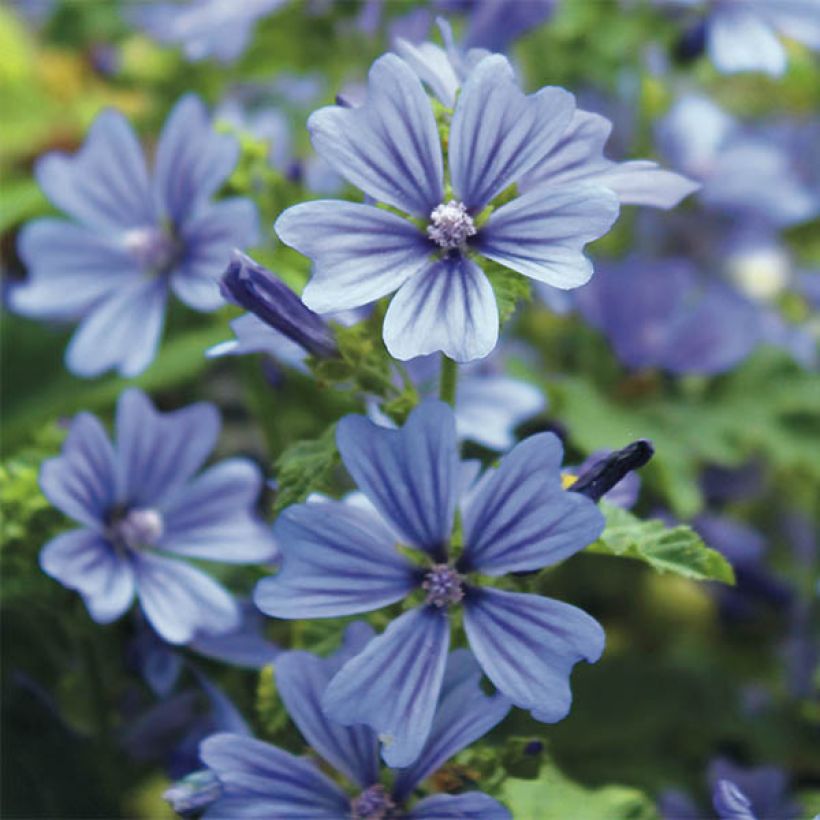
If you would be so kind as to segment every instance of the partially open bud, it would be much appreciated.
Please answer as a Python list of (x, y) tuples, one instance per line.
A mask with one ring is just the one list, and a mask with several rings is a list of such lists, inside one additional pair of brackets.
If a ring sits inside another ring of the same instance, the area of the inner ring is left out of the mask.
[(570, 492), (580, 493), (597, 502), (629, 473), (645, 465), (653, 457), (654, 449), (650, 441), (642, 439), (632, 443), (623, 449), (616, 451), (593, 466), (578, 477), (569, 488)]

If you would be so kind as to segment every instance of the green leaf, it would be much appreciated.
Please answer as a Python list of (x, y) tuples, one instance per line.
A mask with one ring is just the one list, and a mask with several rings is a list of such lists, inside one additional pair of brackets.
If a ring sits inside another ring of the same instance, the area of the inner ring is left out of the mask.
[(305, 500), (310, 492), (325, 489), (329, 483), (332, 473), (339, 461), (335, 440), (335, 424), (328, 427), (317, 439), (296, 442), (284, 450), (275, 464), (278, 489), (275, 505), (277, 511)]
[(482, 267), (492, 286), (496, 297), (500, 320), (502, 324), (512, 315), (520, 301), (529, 301), (531, 297), (531, 288), (529, 279), (496, 263), (492, 263), (488, 260), (482, 260)]
[(266, 737), (274, 737), (289, 723), (289, 717), (283, 702), (279, 696), (275, 678), (274, 665), (267, 665), (261, 669), (257, 683), (255, 707), (262, 735)]
[(506, 781), (500, 798), (515, 818), (537, 818), (541, 820), (565, 820), (570, 817), (586, 820), (654, 820), (658, 815), (652, 801), (639, 790), (627, 786), (611, 785), (595, 789), (588, 789), (571, 781), (550, 765), (545, 765), (537, 779), (531, 780), (511, 778)]
[(626, 510), (602, 502), (600, 506), (606, 518), (606, 527), (603, 534), (588, 550), (596, 553), (637, 559), (647, 563), (659, 572), (669, 572), (695, 580), (712, 580), (734, 585), (734, 575), (731, 565), (720, 553), (707, 547), (699, 536), (689, 526), (681, 525), (670, 528), (660, 519), (641, 520)]

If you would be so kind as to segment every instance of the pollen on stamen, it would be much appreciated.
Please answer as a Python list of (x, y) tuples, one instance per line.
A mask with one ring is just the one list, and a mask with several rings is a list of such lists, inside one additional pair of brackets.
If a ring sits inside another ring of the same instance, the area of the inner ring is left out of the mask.
[(462, 202), (451, 200), (437, 206), (430, 215), (430, 223), (427, 228), (427, 236), (443, 249), (451, 250), (464, 246), (468, 238), (475, 235), (477, 231), (472, 218)]
[(112, 526), (112, 534), (115, 540), (134, 550), (155, 545), (163, 535), (164, 529), (164, 524), (161, 514), (156, 510), (149, 508), (134, 508), (116, 520)]
[(357, 797), (351, 800), (351, 813), (353, 820), (384, 820), (392, 816), (396, 805), (391, 796), (382, 785), (376, 784), (366, 789)]
[(421, 586), (427, 593), (426, 602), (440, 608), (459, 602), (463, 599), (464, 593), (462, 584), (463, 578), (455, 569), (446, 564), (437, 564), (426, 574)]

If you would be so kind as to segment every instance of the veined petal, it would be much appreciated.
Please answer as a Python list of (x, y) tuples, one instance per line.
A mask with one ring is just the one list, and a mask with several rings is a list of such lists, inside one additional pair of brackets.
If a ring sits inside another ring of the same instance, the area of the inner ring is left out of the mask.
[(321, 707), (321, 699), (338, 666), (333, 660), (320, 658), (308, 652), (284, 652), (278, 657), (275, 668), (277, 689), (289, 714), (310, 746), (326, 761), (363, 789), (379, 781), (378, 741), (374, 732), (365, 726), (344, 726), (327, 718)]
[(423, 606), (405, 613), (391, 623), (383, 634), (370, 641), (364, 651), (346, 663), (329, 684), (323, 699), (323, 707), (330, 718), (346, 725), (363, 723), (374, 728), (383, 744), (382, 755), (388, 765), (395, 768), (411, 764), (418, 756), (429, 735), (442, 683), (450, 636), (450, 626), (446, 610)]
[(214, 771), (225, 789), (225, 797), (229, 800), (242, 801), (244, 805), (239, 813), (221, 813), (218, 804), (207, 813), (208, 817), (262, 817), (315, 818), (322, 820), (338, 820), (349, 815), (349, 802), (343, 791), (309, 761), (292, 755), (261, 741), (246, 737), (222, 733), (207, 738), (200, 746), (200, 757), (207, 766)]
[(448, 659), (440, 696), (430, 734), (418, 758), (413, 765), (400, 771), (394, 786), (394, 794), (400, 800), (405, 799), (419, 783), (435, 771), (451, 757), (485, 734), (502, 720), (510, 710), (510, 703), (501, 694), (487, 695), (481, 690), (480, 683), (483, 672), (470, 651), (463, 649), (452, 652)]
[(117, 451), (119, 464), (118, 493), (121, 500), (138, 507), (149, 507), (160, 504), (189, 480), (200, 467), (215, 445), (221, 423), (215, 406), (203, 402), (169, 413), (158, 412), (143, 391), (133, 388), (122, 393), (117, 405)]
[(116, 244), (108, 235), (84, 226), (62, 220), (43, 218), (26, 224), (19, 235), (18, 251), (28, 270), (28, 279), (13, 285), (9, 292), (10, 305), (13, 310), (24, 315), (60, 319), (78, 319), (101, 300), (141, 275), (140, 267), (123, 245)]
[(119, 111), (108, 109), (100, 113), (94, 121), (81, 149), (72, 157), (57, 153), (48, 154), (37, 162), (35, 172), (38, 182), (48, 198), (57, 206), (88, 227), (109, 230), (143, 227), (156, 224), (156, 219), (144, 157), (139, 143), (129, 122)]
[(239, 156), (239, 144), (234, 136), (214, 132), (206, 107), (196, 95), (188, 94), (179, 100), (169, 115), (162, 130), (157, 148), (154, 179), (155, 194), (158, 205), (175, 225), (180, 225), (199, 204), (213, 195), (235, 167)]
[(565, 185), (541, 186), (526, 193), (495, 211), (479, 232), (475, 246), (480, 253), (520, 273), (558, 288), (567, 289), (578, 287), (588, 281), (592, 274), (592, 264), (582, 251), (584, 245), (606, 233), (617, 218), (619, 211), (617, 196), (608, 189), (585, 182)]
[(397, 551), (394, 536), (374, 514), (339, 502), (328, 501), (296, 505), (285, 510), (279, 517), (274, 528), (274, 536), (283, 554), (283, 568), (274, 576), (262, 579), (257, 585), (254, 596), (255, 604), (269, 616), (285, 618), (333, 617), (370, 611), (402, 599), (418, 584), (416, 568)]
[(339, 173), (370, 196), (419, 217), (427, 217), (443, 199), (443, 165), (438, 132), (430, 101), (419, 80), (408, 65), (396, 55), (387, 54), (376, 61), (370, 69), (366, 103), (358, 108), (324, 107), (310, 116), (308, 126), (315, 149)]
[(534, 570), (553, 564), (579, 551), (594, 541), (604, 529), (604, 518), (593, 501), (579, 494), (564, 491), (561, 486), (560, 469), (563, 448), (553, 433), (542, 433), (527, 438), (501, 459), (499, 466), (481, 486), (464, 511), (465, 548), (458, 567), (463, 571), (476, 571), (495, 576), (510, 572)]
[(200, 208), (186, 222), (180, 232), (185, 245), (185, 253), (180, 265), (171, 278), (171, 286), (178, 298), (194, 309), (202, 311), (213, 311), (225, 303), (219, 291), (219, 280), (234, 249), (254, 245), (258, 239), (258, 216), (256, 207), (250, 199), (235, 198), (209, 204)]
[(487, 356), (497, 344), (499, 326), (498, 311), (494, 293), (488, 280), (481, 269), (469, 259), (459, 255), (436, 261), (404, 283), (389, 305), (384, 322), (384, 339), (389, 352), (397, 359), (404, 360), (439, 351), (460, 363)]
[(124, 613), (130, 605), (134, 594), (134, 576), (131, 565), (98, 533), (81, 529), (61, 534), (50, 541), (40, 553), (40, 565), (44, 572), (57, 580), (65, 587), (78, 591), (83, 595), (91, 615), (98, 623), (109, 623)]
[(448, 155), (453, 187), (459, 198), (472, 212), (478, 212), (493, 198), (534, 168), (547, 157), (570, 123), (574, 109), (574, 97), (569, 93), (556, 87), (546, 87), (528, 98), (517, 86), (510, 63), (502, 55), (494, 54), (483, 59), (469, 75), (461, 91), (452, 121)]
[(97, 418), (88, 413), (80, 413), (73, 419), (60, 456), (45, 461), (42, 465), (39, 480), (42, 491), (51, 503), (71, 518), (94, 529), (103, 529), (106, 523), (106, 517), (116, 499), (115, 488), (116, 470), (114, 452), (105, 430)]
[(710, 58), (718, 70), (725, 73), (744, 71), (762, 71), (773, 76), (780, 76), (785, 72), (787, 60), (785, 51), (771, 27), (752, 10), (730, 5), (716, 6), (710, 16), (707, 32), (707, 48)]
[(446, 106), (450, 108), (454, 106), (460, 82), (455, 69), (446, 51), (437, 45), (429, 42), (414, 44), (402, 38), (397, 38), (394, 47), (396, 52), (412, 69), (421, 80), (426, 83), (440, 101)]
[(657, 163), (646, 160), (636, 160), (619, 163), (610, 163), (608, 168), (585, 177), (586, 181), (613, 190), (622, 205), (637, 205), (668, 209), (674, 207), (683, 199), (700, 188), (700, 184), (680, 174), (661, 168)]
[(165, 641), (176, 644), (187, 643), (198, 633), (216, 634), (237, 628), (241, 620), (237, 604), (224, 588), (203, 572), (179, 561), (145, 553), (141, 553), (134, 561), (138, 597), (144, 613), (153, 627)]
[(303, 293), (303, 302), (314, 311), (324, 313), (362, 306), (391, 293), (425, 265), (431, 253), (431, 244), (416, 226), (396, 215), (369, 205), (337, 201), (318, 201), (296, 205), (284, 212), (276, 222), (275, 229), (282, 241), (310, 258), (314, 262), (313, 275)]
[(348, 415), (337, 424), (337, 445), (345, 466), (358, 485), (389, 523), (411, 544), (439, 557), (444, 551), (453, 526), (458, 475), (458, 454), (453, 413), (447, 405), (437, 400), (427, 400), (413, 410), (402, 429), (392, 430), (378, 426), (364, 416)]
[(262, 488), (263, 478), (258, 467), (251, 461), (239, 458), (220, 462), (174, 493), (173, 497), (163, 502), (164, 534), (155, 546), (182, 556), (235, 563), (269, 562), (277, 556), (277, 549), (270, 529), (253, 513)]
[(457, 795), (439, 794), (425, 798), (417, 803), (407, 815), (408, 820), (461, 820), (465, 818), (472, 820), (512, 820), (512, 816), (508, 809), (493, 798), (481, 792), (469, 792)]
[(93, 308), (77, 329), (66, 351), (67, 368), (77, 375), (85, 377), (97, 376), (114, 367), (122, 376), (133, 377), (142, 372), (154, 358), (164, 323), (167, 287), (161, 278), (150, 280), (138, 279), (129, 281), (128, 286), (117, 290)]
[(464, 625), (471, 647), (483, 669), (495, 686), (517, 706), (531, 711), (534, 718), (543, 722), (556, 722), (566, 716), (571, 704), (569, 674), (574, 664), (581, 660), (595, 663), (603, 652), (605, 636), (599, 623), (581, 610), (567, 604), (537, 595), (507, 592), (488, 588), (470, 588), (464, 602), (465, 608)]

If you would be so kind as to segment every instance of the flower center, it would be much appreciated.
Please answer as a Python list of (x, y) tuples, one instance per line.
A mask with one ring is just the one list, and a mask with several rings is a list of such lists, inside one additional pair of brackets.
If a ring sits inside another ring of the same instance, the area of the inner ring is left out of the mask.
[(111, 528), (114, 539), (131, 549), (136, 550), (145, 547), (153, 546), (162, 536), (164, 531), (164, 525), (162, 517), (158, 511), (150, 508), (134, 508), (115, 520)]
[(446, 564), (437, 564), (427, 573), (421, 586), (427, 593), (426, 602), (440, 608), (459, 602), (463, 599), (464, 595), (462, 584), (462, 576), (453, 568)]
[(169, 272), (176, 264), (179, 254), (178, 244), (168, 232), (157, 226), (148, 226), (128, 230), (124, 237), (124, 244), (127, 250), (138, 263), (142, 267), (153, 274), (158, 275)]
[(463, 247), (469, 237), (475, 235), (477, 231), (472, 218), (463, 203), (453, 200), (437, 206), (430, 215), (430, 223), (427, 228), (428, 237), (442, 248), (449, 250)]
[(353, 820), (384, 820), (391, 817), (393, 811), (396, 807), (395, 803), (382, 785), (377, 784), (367, 788), (357, 797), (351, 800), (351, 812)]

